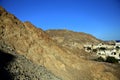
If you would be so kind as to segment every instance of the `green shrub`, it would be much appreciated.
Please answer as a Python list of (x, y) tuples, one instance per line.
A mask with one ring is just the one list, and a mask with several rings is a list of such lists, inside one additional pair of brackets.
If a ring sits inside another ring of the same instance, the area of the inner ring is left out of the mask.
[(118, 59), (115, 59), (115, 57), (112, 57), (108, 56), (106, 60), (106, 62), (113, 63), (118, 63)]
[(104, 62), (106, 60), (100, 56), (100, 57), (97, 58), (97, 61)]
[(87, 50), (91, 50), (91, 47), (87, 47)]
[(93, 52), (97, 53), (97, 49), (93, 49)]

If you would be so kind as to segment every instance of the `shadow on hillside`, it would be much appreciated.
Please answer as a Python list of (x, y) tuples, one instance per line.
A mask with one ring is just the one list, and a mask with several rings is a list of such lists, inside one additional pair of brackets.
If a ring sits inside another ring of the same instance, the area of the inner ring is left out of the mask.
[(10, 64), (8, 63), (11, 62), (14, 58), (14, 56), (10, 54), (4, 52), (0, 50), (0, 79), (5, 80), (12, 80), (12, 77), (11, 77), (9, 72), (5, 69), (6, 66)]

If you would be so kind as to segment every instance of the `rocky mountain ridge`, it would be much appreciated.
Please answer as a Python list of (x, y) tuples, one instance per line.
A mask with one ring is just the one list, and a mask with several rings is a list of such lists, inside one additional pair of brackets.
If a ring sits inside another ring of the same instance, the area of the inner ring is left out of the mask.
[(50, 35), (50, 37), (60, 45), (65, 48), (69, 49), (69, 51), (70, 51), (78, 56), (86, 56), (89, 54), (85, 52), (84, 51), (84, 45), (87, 44), (97, 44), (103, 41), (101, 40), (100, 40), (89, 34), (81, 32), (75, 32), (67, 30), (49, 30), (45, 31)]
[[(117, 70), (119, 70), (119, 65), (112, 64), (112, 65), (108, 63), (108, 64), (96, 62), (94, 61), (85, 60), (74, 54), (77, 51), (72, 51), (75, 49), (70, 49), (68, 46), (64, 47), (64, 45), (66, 42), (63, 44), (53, 40), (53, 37), (50, 35), (48, 35), (49, 33), (37, 28), (29, 22), (22, 22), (13, 15), (9, 13), (4, 9), (1, 6), (0, 8), (0, 44), (5, 43), (3, 44), (7, 44), (10, 48), (12, 50), (16, 52), (16, 54), (18, 54), (25, 57), (25, 58), (29, 60), (36, 65), (41, 65), (43, 66), (49, 71), (53, 74), (53, 78), (51, 79), (55, 79), (70, 80), (119, 80), (119, 73)], [(72, 48), (78, 49), (76, 47), (76, 46)], [(55, 74), (58, 77), (54, 77)], [(100, 42), (98, 41), (95, 39), (96, 42)], [(80, 46), (79, 44), (80, 48), (79, 51), (81, 48), (81, 44)], [(25, 61), (21, 62), (23, 61), (20, 62), (21, 64)], [(81, 39), (83, 38), (81, 34)], [(26, 73), (27, 74), (26, 72), (22, 72), (22, 73)], [(49, 76), (46, 80), (48, 79), (49, 80)], [(69, 39), (64, 39), (66, 40), (70, 39), (68, 38)], [(82, 45), (82, 40), (81, 43)], [(64, 38), (66, 38), (65, 36)], [(94, 39), (93, 37), (92, 39)], [(88, 41), (87, 39), (86, 41)], [(76, 40), (75, 42), (77, 42)], [(68, 42), (67, 44), (69, 44)], [(83, 52), (82, 54), (84, 54)], [(117, 69), (116, 68), (117, 66)]]

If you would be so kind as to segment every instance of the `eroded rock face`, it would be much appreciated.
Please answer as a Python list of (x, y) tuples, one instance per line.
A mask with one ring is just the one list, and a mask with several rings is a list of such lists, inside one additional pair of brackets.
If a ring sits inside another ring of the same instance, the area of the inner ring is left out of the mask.
[[(58, 77), (64, 80), (101, 80), (100, 76), (101, 77), (102, 75), (102, 80), (115, 80), (119, 80), (118, 74), (116, 77), (114, 74), (117, 74), (117, 70), (108, 66), (103, 63), (99, 63), (94, 61), (88, 61), (81, 58), (76, 55), (74, 55), (70, 49), (64, 47), (58, 44), (45, 32), (41, 29), (36, 28), (36, 27), (29, 22), (27, 22), (23, 23), (16, 18), (16, 17), (11, 14), (7, 12), (2, 8), (0, 6), (0, 44), (2, 44), (2, 43), (6, 44), (13, 50), (18, 54), (23, 56), (37, 65), (41, 65)], [(19, 62), (20, 57), (16, 63), (22, 64), (24, 61), (21, 60), (20, 63)], [(107, 76), (110, 77), (111, 78), (106, 79), (106, 77)], [(108, 71), (105, 71), (107, 67), (108, 69), (109, 67)], [(27, 74), (26, 71), (24, 72), (20, 72)], [(33, 67), (30, 67), (28, 70), (32, 68), (33, 70)], [(30, 61), (25, 61), (25, 62), (29, 62)], [(13, 66), (15, 63), (12, 63)], [(62, 41), (61, 39), (60, 43)], [(24, 64), (27, 65), (29, 65), (28, 64)], [(12, 67), (11, 70), (13, 70)], [(25, 68), (27, 67), (22, 67)], [(35, 72), (37, 71), (32, 71)], [(49, 80), (48, 77), (47, 79)], [(73, 34), (72, 36), (74, 36)], [(82, 36), (81, 38), (83, 38)], [(24, 59), (23, 57), (22, 59)], [(30, 64), (32, 63), (28, 63)], [(56, 79), (58, 79), (57, 77)], [(82, 41), (81, 42), (82, 44)], [(99, 67), (100, 66), (102, 67)]]

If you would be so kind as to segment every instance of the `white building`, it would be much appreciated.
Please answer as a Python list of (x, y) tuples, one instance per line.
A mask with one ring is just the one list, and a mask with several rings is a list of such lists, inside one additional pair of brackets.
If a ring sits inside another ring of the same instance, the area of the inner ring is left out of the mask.
[(108, 56), (113, 57), (119, 60), (120, 60), (120, 42), (115, 42), (115, 44), (114, 45), (110, 45), (101, 43), (97, 45), (85, 45), (84, 47), (85, 51), (90, 52), (94, 51), (95, 48), (96, 50), (96, 55), (99, 57), (101, 57), (106, 60), (106, 59)]
[(116, 46), (120, 47), (120, 41), (118, 40), (116, 41), (115, 42), (115, 46)]
[(120, 50), (116, 51), (118, 50), (115, 49), (111, 50), (107, 50), (101, 51), (103, 50), (97, 51), (97, 55), (98, 57), (102, 57), (105, 61), (108, 56), (113, 57), (119, 60), (120, 60)]

